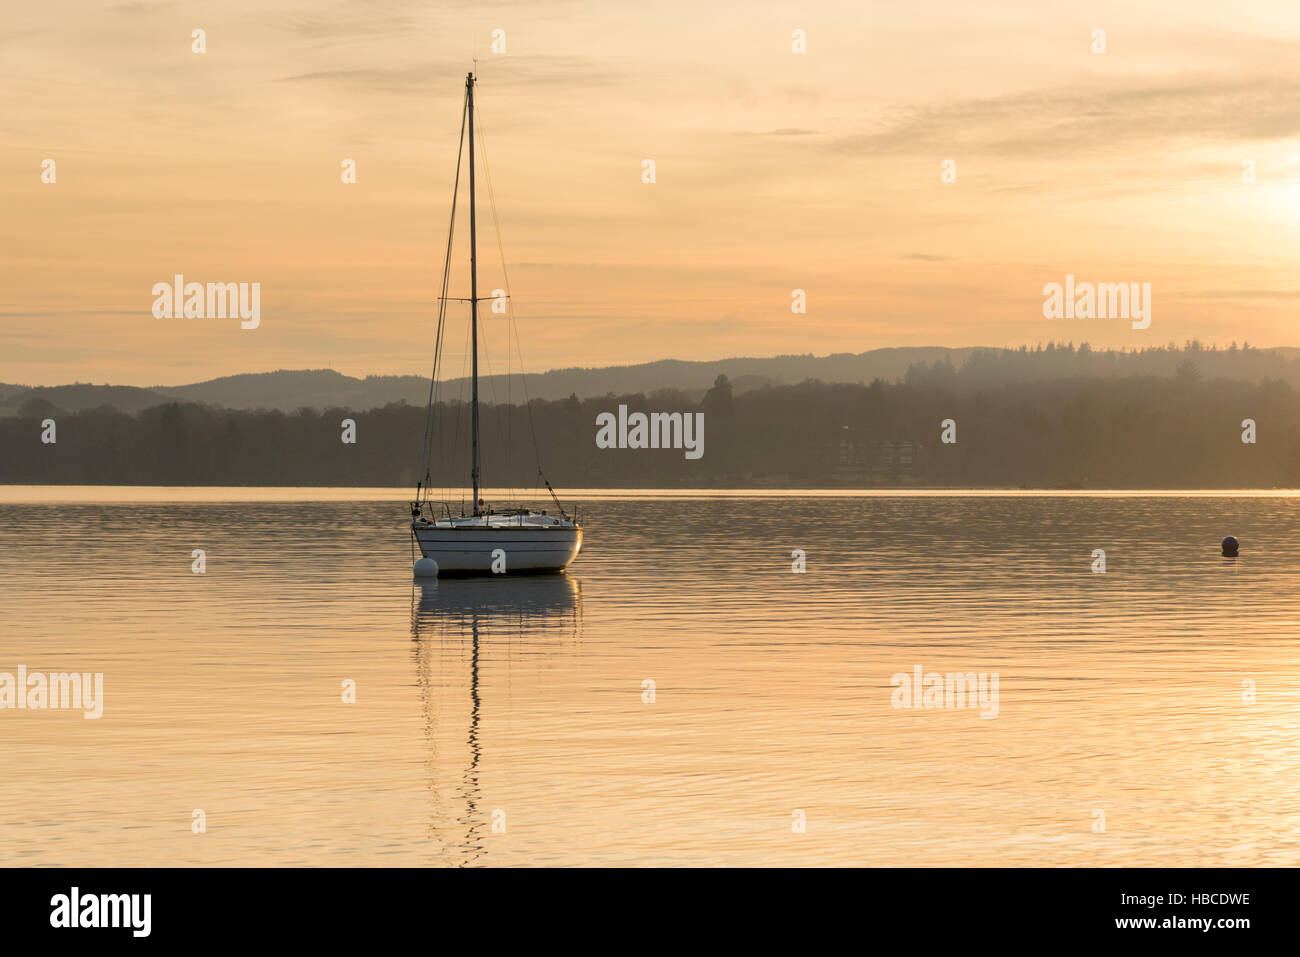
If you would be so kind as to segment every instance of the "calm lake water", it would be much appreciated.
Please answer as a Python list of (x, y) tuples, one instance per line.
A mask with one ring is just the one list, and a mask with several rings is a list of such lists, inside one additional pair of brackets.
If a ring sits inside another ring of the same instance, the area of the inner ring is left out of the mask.
[[(403, 492), (334, 491), (295, 503), (302, 490), (0, 490), (0, 672), (103, 672), (103, 717), (93, 721), (74, 710), (0, 710), (0, 863), (11, 865), (1294, 865), (1300, 862), (1300, 498), (1283, 495), (583, 495), (586, 547), (567, 575), (413, 583)], [(895, 707), (894, 674), (997, 673), (997, 708)], [(1231, 532), (1243, 541), (1240, 559), (1222, 559), (1217, 542)], [(206, 573), (192, 573), (193, 549), (206, 551)], [(792, 573), (793, 550), (806, 552), (806, 574)], [(1105, 550), (1106, 573), (1093, 573), (1094, 549)], [(356, 703), (342, 701), (344, 681), (356, 682)], [(193, 834), (194, 811), (204, 812), (207, 833)]]

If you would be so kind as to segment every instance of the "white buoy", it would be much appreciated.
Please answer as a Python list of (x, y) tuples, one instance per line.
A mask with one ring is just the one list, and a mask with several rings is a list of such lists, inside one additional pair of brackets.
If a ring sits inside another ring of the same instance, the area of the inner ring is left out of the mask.
[(439, 567), (435, 559), (424, 557), (414, 562), (414, 573), (415, 577), (437, 577), (439, 573)]

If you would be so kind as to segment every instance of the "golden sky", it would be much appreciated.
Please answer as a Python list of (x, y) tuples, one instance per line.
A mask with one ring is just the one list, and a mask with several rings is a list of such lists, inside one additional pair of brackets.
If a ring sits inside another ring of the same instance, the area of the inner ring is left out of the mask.
[[(478, 56), (478, 98), (527, 369), (679, 359), (850, 351), (897, 345), (1011, 345), (1069, 339), (1099, 346), (1145, 346), (1188, 340), (1295, 346), (1300, 210), (1300, 5), (1290, 0), (1227, 3), (920, 0), (909, 2), (456, 2), (400, 0), (226, 0), (207, 2), (44, 0), (0, 12), (0, 382), (178, 384), (239, 372), (330, 366), (344, 373), (427, 373), (465, 75)], [(1042, 287), (1070, 273), (1082, 281), (1152, 283), (1153, 324), (1143, 331), (1122, 320), (1045, 320)], [(179, 272), (191, 281), (261, 283), (261, 326), (242, 331), (237, 320), (153, 318), (151, 287)], [(481, 295), (500, 284), (499, 260), (484, 190), (480, 202)], [(500, 318), (485, 324), (493, 371), (505, 371)], [(463, 242), (454, 261), (454, 295), (469, 295)], [(807, 290), (807, 315), (790, 313), (794, 288)], [(356, 161), (357, 183), (341, 182), (341, 162)], [(645, 158), (656, 160), (657, 183), (641, 182)], [(41, 183), (44, 159), (56, 160), (56, 183)], [(492, 30), (505, 31), (506, 53), (491, 53)], [(805, 30), (807, 53), (792, 53), (793, 30)], [(192, 30), (202, 28), (208, 52), (192, 53)], [(956, 183), (940, 182), (943, 160), (955, 161)], [(1106, 53), (1092, 53), (1095, 29), (1105, 30)], [(1242, 182), (1245, 160), (1254, 162), (1256, 183)]]

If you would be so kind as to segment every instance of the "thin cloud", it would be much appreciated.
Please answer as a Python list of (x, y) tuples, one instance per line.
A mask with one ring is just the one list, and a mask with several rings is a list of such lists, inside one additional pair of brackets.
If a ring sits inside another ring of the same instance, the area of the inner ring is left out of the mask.
[(1147, 149), (1173, 141), (1233, 142), (1287, 139), (1300, 133), (1300, 111), (1293, 106), (1300, 96), (1300, 77), (1267, 77), (1229, 82), (1200, 77), (1154, 86), (1099, 89), (1074, 87), (1047, 92), (1018, 93), (991, 99), (955, 101), (942, 107), (917, 109), (886, 122), (882, 131), (837, 137), (828, 146), (838, 152), (885, 154), (981, 154), (1001, 157), (1052, 154), (1113, 154), (1120, 143), (1126, 150)]
[[(509, 61), (480, 71), (480, 81), (501, 88), (598, 84), (605, 88), (628, 80), (628, 74), (605, 69), (593, 59), (571, 56), (512, 56)], [(464, 71), (460, 65), (450, 67), (445, 63), (422, 63), (413, 65), (362, 69), (338, 69), (314, 71), (279, 77), (275, 82), (337, 85), (358, 89), (427, 94), (442, 79), (463, 77)]]

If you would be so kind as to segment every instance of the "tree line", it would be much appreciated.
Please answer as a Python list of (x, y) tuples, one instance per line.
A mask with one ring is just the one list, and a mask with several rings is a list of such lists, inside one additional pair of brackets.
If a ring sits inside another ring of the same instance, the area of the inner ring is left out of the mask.
[[(841, 452), (847, 435), (866, 445), (869, 457), (909, 442), (915, 457), (904, 472), (875, 471), (847, 482), (946, 487), (1215, 488), (1300, 486), (1300, 395), (1281, 379), (1257, 382), (1203, 378), (1189, 366), (1168, 377), (1082, 377), (983, 386), (981, 376), (939, 365), (915, 368), (898, 383), (832, 384), (810, 381), (735, 394), (723, 375), (700, 401), (676, 390), (481, 407), (483, 485), (531, 490), (540, 467), (555, 487), (817, 487), (845, 483)], [(243, 411), (172, 402), (131, 415), (105, 408), (66, 413), (36, 399), (0, 422), (0, 484), (413, 486), (428, 472), (433, 488), (469, 485), (469, 413), (463, 402), (436, 404), (426, 463), (421, 461), (426, 410), (401, 403), (367, 410)], [(689, 461), (680, 449), (601, 449), (596, 446), (597, 416), (621, 405), (638, 412), (704, 412), (704, 455)], [(953, 420), (956, 442), (942, 443), (943, 420)], [(348, 419), (354, 422), (355, 443), (343, 442)]]

